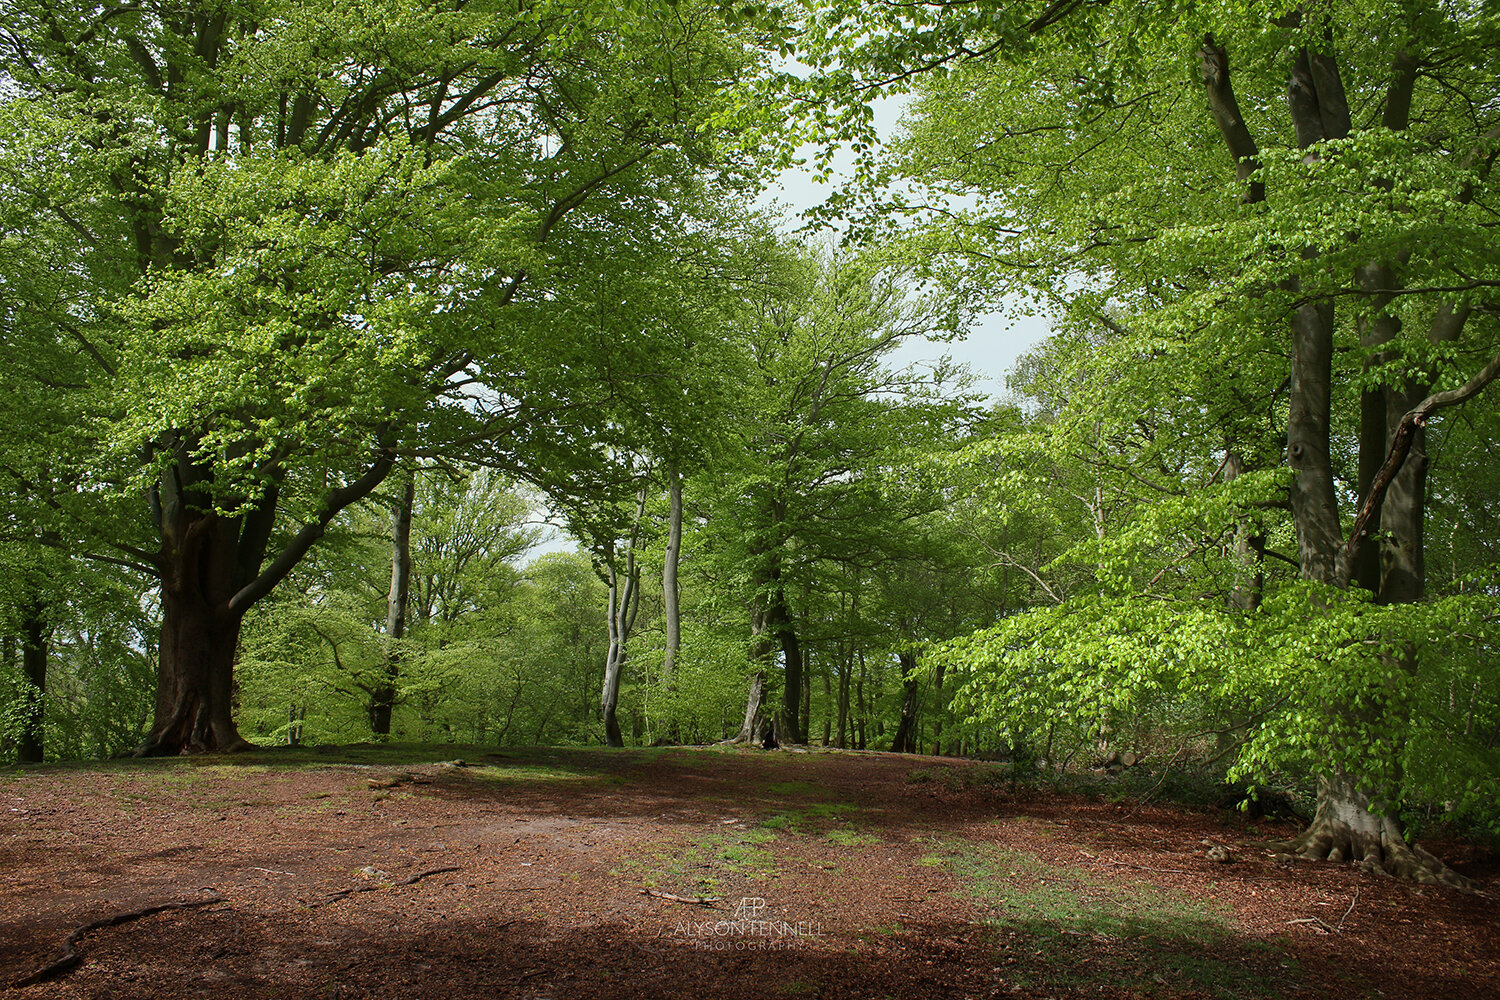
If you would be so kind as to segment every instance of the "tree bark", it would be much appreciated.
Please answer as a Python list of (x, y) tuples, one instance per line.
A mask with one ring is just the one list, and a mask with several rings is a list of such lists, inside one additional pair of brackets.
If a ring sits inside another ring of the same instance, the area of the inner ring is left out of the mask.
[(943, 754), (942, 743), (942, 730), (947, 707), (943, 700), (946, 664), (945, 660), (940, 658), (935, 667), (933, 689), (934, 696), (933, 703), (933, 722), (932, 755), (939, 756)]
[(1299, 855), (1310, 858), (1352, 862), (1365, 868), (1421, 882), (1473, 888), (1472, 881), (1454, 872), (1439, 859), (1417, 846), (1407, 844), (1399, 822), (1389, 810), (1375, 805), (1355, 777), (1336, 772), (1319, 779), (1317, 812), (1307, 829), (1289, 845)]
[(396, 451), (387, 441), (378, 441), (374, 460), (361, 476), (328, 492), (320, 509), (268, 563), (266, 557), (278, 506), (280, 481), (269, 476), (259, 495), (239, 505), (246, 512), (235, 518), (219, 513), (209, 487), (215, 475), (212, 460), (200, 457), (195, 439), (169, 434), (157, 446), (171, 452), (174, 460), (151, 493), (152, 514), (162, 541), (155, 560), (161, 575), (162, 615), (155, 710), (152, 730), (136, 753), (148, 756), (210, 751), (229, 752), (248, 748), (233, 722), (234, 665), (241, 624), (246, 611), (281, 582), (325, 531), (338, 512), (374, 491), (393, 466)]
[(674, 465), (667, 469), (669, 496), (669, 514), (668, 535), (663, 564), (663, 606), (666, 643), (662, 668), (663, 683), (670, 687), (681, 642), (681, 625), (678, 574), (681, 548), (682, 526), (682, 482), (680, 473)]
[(410, 545), (410, 534), (413, 515), (415, 476), (409, 469), (405, 475), (401, 493), (392, 511), (392, 568), (388, 599), (386, 633), (387, 640), (384, 652), (384, 674), (371, 693), (369, 716), (372, 733), (377, 736), (388, 736), (391, 729), (391, 720), (400, 672), (401, 644), (405, 636), (412, 564)]
[(836, 745), (840, 748), (849, 748), (848, 724), (850, 701), (850, 688), (852, 669), (852, 658), (846, 649), (841, 648), (838, 662), (840, 671), (839, 676), (837, 708), (837, 734)]
[(917, 658), (913, 651), (901, 651), (898, 655), (904, 692), (898, 725), (892, 741), (892, 751), (899, 753), (913, 753), (918, 751), (916, 730), (920, 703), (920, 683), (917, 674)]
[(152, 756), (211, 751), (229, 752), (248, 748), (232, 720), (233, 671), (243, 612), (232, 609), (241, 540), (238, 524), (215, 513), (195, 510), (183, 504), (164, 528), (161, 637), (159, 647), (156, 707), (152, 730), (138, 754)]
[(19, 742), (17, 760), (21, 763), (41, 763), (44, 758), (44, 721), (50, 634), (43, 615), (43, 607), (31, 604), (26, 610), (23, 625), (22, 674), (34, 690), (28, 702)]
[(639, 568), (636, 549), (640, 527), (644, 516), (646, 496), (644, 488), (638, 497), (635, 515), (626, 545), (624, 573), (619, 572), (617, 550), (613, 540), (607, 545), (605, 559), (609, 592), (609, 647), (600, 704), (607, 746), (623, 747), (623, 737), (617, 719), (620, 681), (627, 654), (627, 646), (639, 605)]
[(734, 742), (753, 743), (759, 739), (765, 722), (765, 700), (768, 663), (776, 647), (775, 640), (771, 633), (768, 612), (757, 606), (752, 606), (750, 617), (751, 632), (750, 659), (753, 666), (742, 727)]
[(779, 723), (778, 742), (802, 744), (807, 740), (801, 724), (801, 711), (803, 680), (803, 666), (800, 640), (790, 613), (778, 573), (773, 573), (774, 589), (769, 610), (770, 620), (783, 655), (784, 665), (784, 679)]

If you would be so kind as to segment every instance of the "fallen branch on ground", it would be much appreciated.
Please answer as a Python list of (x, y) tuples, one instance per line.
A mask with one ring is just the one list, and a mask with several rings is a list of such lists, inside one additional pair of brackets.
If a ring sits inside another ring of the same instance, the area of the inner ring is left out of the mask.
[(411, 885), (434, 875), (460, 871), (461, 866), (445, 866), (424, 871), (411, 876), (406, 879), (392, 883), (357, 885), (330, 893), (321, 901), (315, 905), (323, 905), (358, 893), (375, 891)]
[(23, 978), (12, 982), (11, 987), (18, 988), (33, 985), (64, 974), (82, 963), (82, 955), (77, 947), (84, 936), (94, 931), (120, 925), (165, 911), (197, 908), (226, 901), (224, 897), (215, 893), (212, 897), (194, 901), (181, 901), (155, 905), (102, 918), (83, 925), (71, 932), (65, 940), (61, 956), (46, 966)]
[(1321, 931), (1325, 933), (1341, 933), (1341, 931), (1320, 918), (1316, 917), (1289, 919), (1287, 924), (1303, 924), (1315, 926)]
[(683, 896), (650, 889), (642, 889), (642, 894), (671, 901), (694, 905), (700, 905), (710, 908), (716, 908), (716, 904), (721, 900), (716, 898)]

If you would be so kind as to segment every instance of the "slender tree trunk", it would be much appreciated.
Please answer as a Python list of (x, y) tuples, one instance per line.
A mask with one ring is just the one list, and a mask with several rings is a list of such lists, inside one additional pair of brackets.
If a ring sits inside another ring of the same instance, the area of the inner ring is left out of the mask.
[(807, 742), (800, 723), (803, 680), (803, 670), (800, 640), (788, 609), (785, 595), (778, 582), (773, 598), (772, 611), (776, 638), (780, 645), (784, 662), (784, 678), (779, 726), (778, 742), (801, 744)]
[(936, 756), (942, 755), (943, 751), (941, 740), (944, 721), (947, 711), (947, 707), (943, 697), (946, 666), (946, 661), (940, 658), (934, 670), (933, 729), (932, 754)]
[(848, 749), (849, 744), (848, 735), (848, 722), (850, 702), (850, 688), (852, 671), (852, 659), (847, 648), (843, 648), (841, 643), (839, 659), (839, 677), (837, 714), (837, 747)]
[(824, 663), (820, 672), (823, 684), (824, 701), (823, 706), (823, 724), (822, 745), (826, 747), (832, 745), (832, 722), (834, 702), (830, 669), (827, 663)]
[(861, 750), (867, 749), (867, 726), (868, 708), (865, 694), (866, 688), (867, 668), (864, 654), (861, 650), (858, 655), (859, 671), (856, 689), (857, 725), (857, 748)]
[(609, 646), (600, 703), (601, 715), (605, 728), (607, 745), (618, 748), (624, 745), (617, 717), (620, 681), (627, 656), (627, 647), (639, 606), (639, 567), (636, 548), (645, 511), (646, 493), (644, 487), (638, 495), (634, 518), (626, 545), (624, 573), (619, 572), (617, 550), (613, 540), (608, 543), (605, 553), (609, 594)]
[(372, 733), (378, 736), (389, 736), (400, 670), (401, 645), (405, 635), (412, 563), (411, 559), (410, 538), (414, 501), (414, 473), (408, 471), (399, 497), (393, 510), (392, 525), (392, 566), (387, 608), (386, 645), (384, 652), (384, 675), (372, 692), (369, 713)]
[(611, 564), (609, 571), (609, 646), (600, 703), (601, 715), (605, 728), (607, 746), (622, 747), (624, 743), (617, 716), (621, 675), (625, 659), (631, 609), (635, 594), (634, 565), (628, 566), (626, 574), (619, 574)]
[(50, 634), (43, 616), (43, 608), (36, 604), (26, 609), (23, 625), (22, 674), (34, 690), (28, 702), (18, 747), (18, 761), (22, 763), (41, 763), (44, 758), (44, 717)]
[(802, 670), (801, 669), (802, 683), (799, 700), (800, 704), (798, 734), (803, 745), (811, 742), (811, 703), (813, 668), (813, 660), (808, 650), (804, 648), (799, 648)]
[(681, 643), (681, 625), (678, 575), (681, 547), (682, 525), (682, 482), (680, 474), (674, 465), (667, 469), (669, 492), (669, 517), (668, 536), (663, 565), (663, 606), (666, 644), (662, 668), (662, 681), (670, 688)]

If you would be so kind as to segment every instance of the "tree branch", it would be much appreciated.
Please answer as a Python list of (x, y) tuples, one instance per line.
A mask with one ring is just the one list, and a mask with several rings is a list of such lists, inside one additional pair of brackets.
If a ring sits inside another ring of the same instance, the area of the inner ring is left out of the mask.
[(1485, 367), (1460, 387), (1430, 395), (1403, 416), (1394, 431), (1386, 459), (1375, 476), (1339, 558), (1338, 583), (1347, 585), (1355, 560), (1368, 537), (1370, 523), (1382, 504), (1386, 491), (1406, 460), (1416, 429), (1424, 425), (1436, 410), (1461, 404), (1474, 397), (1500, 375), (1500, 354), (1497, 354)]
[(269, 565), (254, 579), (234, 594), (226, 608), (231, 614), (242, 615), (250, 606), (263, 597), (290, 572), (312, 546), (324, 533), (329, 522), (343, 509), (368, 495), (384, 480), (393, 467), (397, 456), (395, 444), (382, 434), (376, 459), (362, 476), (345, 486), (330, 493), (323, 507), (311, 522), (303, 527)]

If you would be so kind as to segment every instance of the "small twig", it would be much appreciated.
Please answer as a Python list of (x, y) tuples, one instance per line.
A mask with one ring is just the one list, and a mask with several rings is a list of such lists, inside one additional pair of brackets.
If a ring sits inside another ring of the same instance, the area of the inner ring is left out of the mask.
[(683, 896), (650, 889), (641, 889), (642, 894), (671, 901), (714, 908), (719, 901), (717, 898)]
[(1357, 887), (1354, 895), (1348, 907), (1338, 923), (1336, 930), (1341, 933), (1345, 921), (1352, 912), (1359, 897), (1361, 889)]
[(288, 871), (276, 870), (258, 866), (251, 866), (251, 870), (261, 871), (265, 873), (292, 876), (296, 877), (296, 873)]
[(456, 872), (461, 870), (460, 866), (446, 866), (420, 872), (405, 879), (394, 883), (358, 885), (330, 893), (316, 905), (323, 905), (358, 893), (375, 891), (411, 885), (431, 876), (444, 873)]
[(155, 905), (102, 918), (80, 926), (68, 935), (64, 942), (62, 954), (55, 960), (32, 974), (12, 982), (10, 986), (17, 988), (33, 985), (64, 974), (82, 963), (82, 955), (78, 948), (82, 938), (91, 932), (130, 922), (165, 911), (197, 908), (225, 901), (225, 897), (215, 893), (212, 897), (194, 901), (181, 901)]

